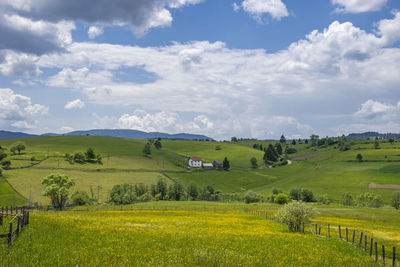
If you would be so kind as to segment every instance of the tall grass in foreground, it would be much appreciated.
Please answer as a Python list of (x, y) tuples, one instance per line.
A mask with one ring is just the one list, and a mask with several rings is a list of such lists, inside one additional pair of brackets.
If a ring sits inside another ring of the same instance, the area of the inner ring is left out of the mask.
[(0, 262), (5, 266), (173, 266), (371, 266), (375, 265), (371, 257), (341, 241), (334, 239), (320, 239), (310, 235), (294, 234), (290, 233), (281, 225), (234, 210), (221, 211), (216, 209), (216, 211), (176, 210), (101, 211), (77, 212), (32, 213), (30, 225), (10, 248), (1, 248), (0, 253)]

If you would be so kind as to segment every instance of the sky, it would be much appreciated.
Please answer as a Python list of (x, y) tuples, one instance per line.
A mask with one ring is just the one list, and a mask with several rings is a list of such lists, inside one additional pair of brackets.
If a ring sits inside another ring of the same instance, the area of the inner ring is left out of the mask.
[(181, 132), (203, 134), (219, 140), (228, 139), (232, 136), (263, 139), (279, 138), (282, 133), (288, 138), (306, 138), (313, 134), (332, 136), (365, 131), (400, 132), (400, 0), (112, 0), (0, 0), (0, 129), (33, 133), (64, 133), (75, 130), (100, 129), (129, 129), (175, 133)]

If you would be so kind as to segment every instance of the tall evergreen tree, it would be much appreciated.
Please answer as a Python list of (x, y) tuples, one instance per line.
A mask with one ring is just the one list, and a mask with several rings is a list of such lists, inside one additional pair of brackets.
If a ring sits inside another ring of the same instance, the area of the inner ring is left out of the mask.
[(272, 145), (273, 144), (269, 144), (269, 145), (264, 155), (264, 161), (276, 162), (277, 161), (279, 157), (276, 151)]
[(230, 164), (228, 159), (227, 158), (226, 156), (223, 161), (223, 169), (225, 170), (229, 170), (230, 168)]
[(281, 143), (276, 143), (275, 145), (275, 149), (278, 155), (282, 155), (283, 150), (282, 147)]
[(281, 144), (286, 143), (286, 139), (284, 135), (282, 134), (280, 138), (280, 143), (283, 143)]

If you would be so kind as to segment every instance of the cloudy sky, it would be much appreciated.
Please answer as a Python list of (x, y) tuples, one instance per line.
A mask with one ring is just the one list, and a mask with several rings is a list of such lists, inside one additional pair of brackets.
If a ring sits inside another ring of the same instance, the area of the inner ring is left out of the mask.
[(202, 133), (220, 140), (231, 137), (278, 138), (282, 133), (292, 138), (307, 137), (313, 133), (332, 136), (363, 131), (400, 132), (400, 0), (112, 0), (0, 0), (0, 129), (33, 133), (63, 132), (99, 128), (118, 128), (150, 131)]

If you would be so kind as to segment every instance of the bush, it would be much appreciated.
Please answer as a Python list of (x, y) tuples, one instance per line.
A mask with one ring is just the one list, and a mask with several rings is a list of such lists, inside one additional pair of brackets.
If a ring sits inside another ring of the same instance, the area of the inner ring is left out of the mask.
[(395, 209), (399, 209), (400, 207), (400, 191), (396, 191), (398, 192), (394, 192), (392, 196), (391, 202), (391, 206), (395, 208)]
[(287, 204), (289, 200), (288, 196), (287, 195), (283, 193), (280, 193), (275, 197), (274, 202), (277, 204), (281, 204), (279, 205)]
[(298, 201), (301, 200), (301, 190), (297, 188), (294, 188), (290, 190), (290, 194), (289, 195), (290, 199)]
[(256, 193), (252, 191), (248, 191), (245, 196), (244, 199), (246, 204), (255, 203), (260, 201), (261, 197)]
[(353, 197), (350, 193), (346, 192), (348, 193), (343, 194), (342, 199), (342, 204), (346, 206), (352, 206), (354, 205), (354, 201)]
[(308, 206), (304, 203), (295, 201), (285, 205), (277, 213), (277, 217), (278, 221), (287, 225), (290, 231), (295, 232), (299, 232), (301, 228), (301, 223), (307, 223), (311, 217), (315, 215), (315, 210), (311, 207)]
[(85, 162), (85, 155), (82, 153), (79, 152), (75, 153), (73, 158), (74, 162), (78, 163), (82, 163), (81, 164)]
[(324, 194), (324, 195), (318, 197), (318, 202), (324, 204), (328, 205), (332, 203), (333, 201), (333, 200), (328, 194)]
[(35, 156), (32, 156), (30, 160), (32, 161), (36, 161), (36, 160)]
[(90, 203), (90, 198), (87, 192), (83, 191), (75, 191), (71, 196), (71, 200), (72, 204), (77, 205), (85, 205), (89, 203)]
[(311, 190), (307, 189), (301, 189), (301, 200), (304, 202), (313, 202), (315, 201), (313, 192)]
[(383, 201), (381, 196), (380, 195), (376, 195), (372, 193), (366, 192), (367, 193), (360, 194), (357, 198), (357, 205), (361, 207), (373, 207), (378, 208), (383, 206)]
[(257, 169), (258, 167), (257, 159), (254, 157), (253, 156), (250, 160), (251, 166), (253, 169)]
[(0, 163), (2, 164), (0, 165), (6, 169), (10, 167), (11, 165), (11, 161), (8, 159), (3, 159)]
[(287, 154), (293, 154), (297, 152), (298, 151), (294, 148), (287, 148), (286, 151)]

